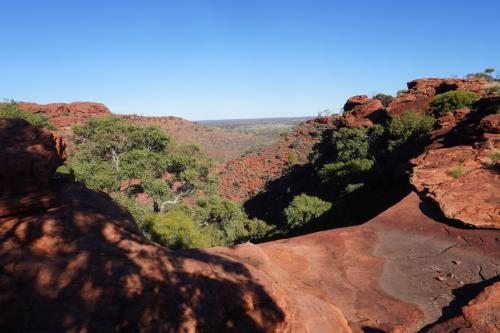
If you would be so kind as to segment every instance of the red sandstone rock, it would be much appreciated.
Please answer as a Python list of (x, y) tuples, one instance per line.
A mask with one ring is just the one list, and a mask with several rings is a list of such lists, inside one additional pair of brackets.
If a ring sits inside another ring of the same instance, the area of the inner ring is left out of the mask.
[(375, 123), (380, 123), (386, 119), (386, 111), (379, 99), (370, 99), (365, 95), (351, 97), (344, 106), (344, 112), (342, 116), (341, 122), (344, 126), (351, 127), (371, 126)]
[(483, 96), (487, 85), (487, 81), (475, 78), (467, 79), (450, 79), (428, 78), (426, 79), (420, 79), (408, 82), (408, 92), (402, 94), (394, 99), (388, 106), (387, 111), (390, 116), (396, 116), (401, 114), (408, 110), (412, 110), (418, 112), (425, 112), (428, 110), (430, 101), (435, 95), (449, 91), (456, 90), (466, 90), (475, 92)]
[[(489, 107), (485, 110), (481, 107), (472, 114), (470, 110), (463, 110), (461, 120), (458, 116), (446, 124), (445, 128), (437, 130), (432, 136), (435, 142), (430, 144), (426, 152), (412, 161), (414, 165), (411, 182), (417, 190), (423, 193), (438, 204), (446, 217), (474, 227), (500, 229), (500, 176), (492, 158), (500, 144), (500, 135), (496, 134), (498, 124), (497, 115), (489, 115), (480, 120), (481, 114), (490, 111), (489, 106), (493, 101), (489, 100), (479, 102)], [(469, 113), (474, 118), (479, 118), (474, 122), (467, 121), (466, 117)], [(500, 105), (500, 100), (494, 100), (497, 106)]]
[[(478, 290), (474, 286), (482, 281), (496, 278), (500, 264), (499, 230), (468, 230), (440, 223), (439, 212), (426, 201), (422, 201), (416, 193), (411, 193), (398, 203), (363, 225), (325, 231), (288, 239), (258, 244), (274, 264), (273, 274), (288, 275), (302, 282), (301, 291), (316, 296), (327, 302), (333, 302), (344, 314), (354, 332), (416, 332), (441, 318), (443, 307), (453, 307), (452, 301), (460, 303)], [(238, 260), (251, 263), (252, 258), (241, 255)], [(435, 279), (439, 276), (447, 278), (445, 282)], [(461, 265), (453, 264), (457, 260), (461, 261)]]
[(481, 129), (487, 132), (491, 133), (500, 134), (500, 114), (494, 114), (486, 117), (482, 119), (480, 125)]
[(2, 119), (0, 125), (0, 216), (22, 211), (26, 207), (44, 207), (50, 202), (51, 196), (43, 191), (47, 186), (49, 178), (60, 164), (65, 160), (65, 146), (60, 136), (50, 130), (37, 126), (33, 126), (21, 119)]

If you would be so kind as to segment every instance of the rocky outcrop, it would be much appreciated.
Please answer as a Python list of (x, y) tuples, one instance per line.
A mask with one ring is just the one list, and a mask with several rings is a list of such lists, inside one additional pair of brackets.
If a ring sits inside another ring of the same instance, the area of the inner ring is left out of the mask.
[[(304, 291), (303, 284), (292, 276), (279, 274), (268, 256), (255, 245), (246, 244), (230, 249), (193, 250), (172, 252), (144, 238), (130, 215), (114, 203), (106, 194), (89, 191), (82, 186), (63, 180), (54, 180), (49, 184), (48, 179), (63, 158), (62, 143), (49, 131), (15, 120), (0, 122), (1, 144), (0, 157), (2, 161), (1, 178), (2, 196), (10, 198), (22, 193), (21, 211), (7, 207), (8, 213), (0, 217), (0, 331), (61, 332), (315, 332), (323, 330), (342, 333), (351, 331), (341, 312), (332, 304)], [(29, 194), (33, 197), (50, 196), (50, 201), (44, 206), (27, 204), (23, 201)]]
[(435, 95), (449, 91), (456, 90), (466, 90), (475, 92), (481, 95), (483, 95), (488, 82), (484, 80), (476, 78), (464, 79), (452, 79), (430, 78), (420, 79), (408, 82), (407, 84), (408, 90), (397, 96), (388, 106), (387, 111), (390, 116), (396, 116), (401, 114), (408, 110), (413, 110), (417, 112), (425, 112), (428, 110), (430, 101)]
[(92, 102), (53, 103), (44, 105), (35, 103), (24, 102), (16, 103), (20, 109), (37, 113), (42, 113), (46, 115), (51, 123), (59, 128), (72, 126), (72, 125), (85, 122), (92, 117), (110, 115), (111, 113), (107, 107), (104, 104)]
[[(423, 193), (438, 204), (446, 217), (474, 227), (500, 229), (500, 176), (498, 170), (498, 151), (500, 144), (498, 114), (485, 116), (480, 122), (466, 120), (436, 131), (433, 136), (435, 142), (429, 146), (426, 152), (412, 161), (414, 165), (411, 181), (417, 190)], [(484, 110), (480, 109), (470, 116), (480, 117)], [(486, 106), (490, 104), (492, 99), (500, 105), (500, 98), (491, 98), (489, 103), (483, 102)]]
[(47, 187), (49, 178), (54, 172), (58, 166), (62, 164), (65, 158), (65, 145), (59, 135), (47, 129), (37, 126), (33, 126), (21, 119), (0, 119), (0, 175), (0, 216), (21, 212), (27, 208), (44, 207), (50, 202), (52, 196), (42, 191)]
[(349, 98), (345, 104), (343, 109), (344, 111), (340, 123), (344, 126), (353, 128), (362, 126), (369, 127), (376, 123), (382, 123), (387, 117), (386, 111), (380, 100), (376, 99), (370, 99), (365, 95), (360, 95)]
[(431, 327), (426, 333), (452, 333), (456, 332), (479, 333), (496, 333), (500, 332), (500, 320), (499, 316), (500, 312), (500, 282), (498, 282), (488, 287), (487, 287), (475, 298), (466, 306), (462, 307), (462, 311), (461, 315), (448, 320)]

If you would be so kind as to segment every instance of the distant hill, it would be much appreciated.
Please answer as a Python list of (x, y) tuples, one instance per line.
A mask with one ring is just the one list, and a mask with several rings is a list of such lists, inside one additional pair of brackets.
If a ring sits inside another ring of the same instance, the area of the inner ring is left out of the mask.
[[(229, 126), (218, 126), (192, 122), (181, 118), (171, 116), (155, 117), (150, 117), (135, 115), (120, 115), (129, 121), (139, 124), (156, 124), (171, 134), (178, 143), (190, 143), (199, 145), (206, 154), (217, 162), (225, 162), (240, 157), (244, 152), (253, 151), (258, 147), (266, 146), (274, 142), (279, 138), (279, 134), (274, 136), (265, 131), (261, 132), (249, 130), (242, 130)], [(72, 125), (86, 122), (92, 117), (108, 116), (113, 113), (103, 104), (90, 102), (54, 103), (44, 105), (35, 103), (19, 102), (18, 106), (23, 110), (45, 114), (49, 120), (67, 140), (71, 147)], [(272, 119), (276, 124), (283, 123), (291, 124), (293, 117), (279, 120)], [(256, 120), (251, 120), (250, 123), (266, 124), (270, 121)], [(287, 128), (279, 130), (279, 132), (286, 132), (291, 125), (283, 125)], [(275, 127), (281, 125), (271, 125)], [(234, 122), (230, 120), (226, 122)]]
[[(255, 135), (266, 139), (260, 145), (268, 145), (275, 142), (281, 137), (290, 132), (292, 128), (301, 123), (314, 118), (315, 117), (290, 117), (268, 118), (240, 119), (204, 120), (194, 122), (197, 124), (222, 128), (235, 131), (245, 135)], [(256, 143), (248, 152), (252, 150), (259, 150), (259, 142)]]

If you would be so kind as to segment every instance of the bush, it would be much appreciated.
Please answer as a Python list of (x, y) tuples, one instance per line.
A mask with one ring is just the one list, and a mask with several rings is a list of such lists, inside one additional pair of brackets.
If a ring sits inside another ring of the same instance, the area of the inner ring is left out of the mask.
[(308, 223), (317, 218), (330, 209), (332, 205), (330, 203), (313, 196), (309, 196), (305, 194), (301, 194), (294, 197), (294, 198), (288, 207), (284, 210), (284, 214), (286, 218), (287, 224), (290, 229), (296, 228)]
[(250, 220), (244, 211), (241, 206), (230, 200), (222, 200), (215, 196), (200, 198), (197, 203), (198, 207), (194, 215), (196, 221), (201, 221), (208, 229), (211, 234), (211, 245), (230, 245), (243, 240), (262, 238), (270, 228), (265, 222), (258, 220)]
[(194, 221), (185, 213), (179, 210), (173, 210), (165, 214), (152, 214), (146, 217), (145, 222), (145, 227), (151, 236), (152, 240), (161, 244), (171, 249), (182, 249), (202, 247), (209, 245), (206, 239), (202, 233), (197, 227)]
[(490, 158), (492, 162), (493, 163), (497, 163), (495, 162), (500, 161), (500, 152), (498, 151), (496, 151), (491, 154)]
[(419, 145), (423, 143), (432, 130), (435, 122), (433, 117), (423, 114), (422, 115), (418, 114), (413, 111), (407, 111), (400, 116), (392, 119), (388, 127), (388, 130), (390, 138), (388, 144), (389, 151), (394, 151), (404, 144)]
[(0, 118), (10, 119), (13, 118), (17, 118), (22, 119), (33, 125), (36, 125), (48, 128), (48, 129), (55, 130), (55, 127), (49, 123), (48, 118), (44, 115), (39, 113), (35, 113), (27, 111), (24, 111), (18, 108), (16, 102), (10, 102), (8, 103), (4, 103), (0, 104)]
[(431, 109), (435, 117), (439, 117), (449, 112), (453, 112), (461, 108), (468, 107), (470, 108), (475, 102), (479, 100), (479, 96), (473, 92), (461, 90), (455, 90), (434, 96), (430, 103)]
[(448, 175), (452, 176), (454, 178), (458, 178), (462, 176), (465, 172), (465, 171), (462, 166), (458, 166), (448, 171)]
[(370, 171), (374, 164), (374, 160), (364, 159), (356, 159), (346, 162), (341, 162), (331, 163), (324, 165), (318, 174), (323, 183), (327, 183), (333, 181), (340, 184), (345, 184), (362, 180), (366, 172)]
[(373, 98), (376, 99), (380, 100), (383, 106), (386, 107), (390, 104), (389, 103), (393, 101), (394, 99), (394, 97), (390, 95), (382, 94), (384, 93), (380, 93), (375, 95), (374, 94)]
[(365, 127), (355, 128), (348, 128), (344, 127), (333, 133), (332, 138), (335, 147), (336, 155), (336, 160), (340, 162), (346, 162), (350, 160), (355, 159), (365, 158), (368, 154), (369, 148), (368, 131)]
[(369, 158), (372, 153), (378, 153), (378, 142), (384, 132), (383, 126), (379, 125), (375, 125), (370, 128), (361, 127), (359, 128), (350, 128), (344, 127), (332, 133), (332, 138), (334, 149), (335, 162), (347, 162), (354, 159), (364, 159)]

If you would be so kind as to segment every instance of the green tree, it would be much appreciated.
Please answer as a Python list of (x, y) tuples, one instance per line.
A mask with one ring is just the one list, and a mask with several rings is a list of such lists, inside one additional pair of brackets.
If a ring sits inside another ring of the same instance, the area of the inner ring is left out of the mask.
[(284, 210), (284, 214), (287, 222), (288, 227), (291, 229), (297, 228), (305, 224), (309, 223), (315, 219), (319, 217), (331, 208), (331, 203), (322, 200), (316, 197), (303, 194), (298, 195), (294, 197), (294, 198), (288, 207)]

